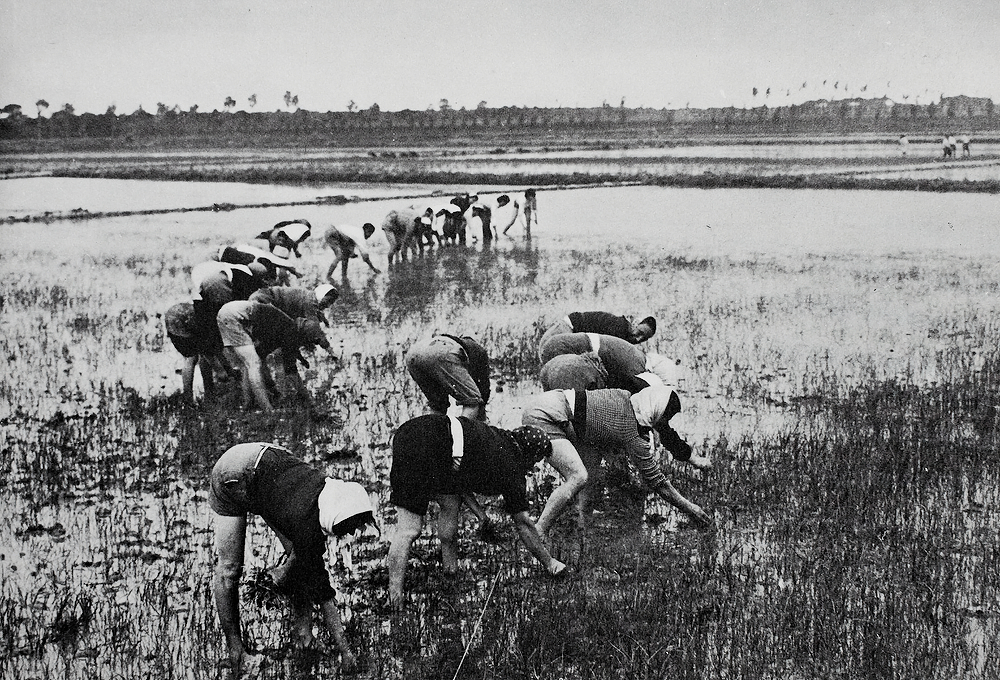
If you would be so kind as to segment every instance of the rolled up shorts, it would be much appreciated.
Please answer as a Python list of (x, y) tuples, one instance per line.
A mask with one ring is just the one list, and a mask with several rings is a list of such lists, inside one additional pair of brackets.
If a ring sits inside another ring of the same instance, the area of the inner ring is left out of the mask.
[(468, 369), (468, 358), (464, 349), (453, 339), (442, 336), (436, 336), (429, 339), (420, 341), (411, 346), (406, 356), (406, 365), (409, 372), (428, 400), (432, 409), (441, 412), (446, 411), (449, 405), (448, 396), (453, 397), (457, 404), (464, 406), (480, 405), (485, 403), (482, 395)]
[(217, 314), (217, 323), (224, 347), (232, 347), (253, 346), (253, 341), (247, 329), (244, 325), (245, 318), (244, 314), (246, 310), (252, 303), (245, 301), (236, 301), (224, 304)]
[(533, 397), (526, 403), (522, 415), (522, 425), (535, 427), (542, 430), (551, 440), (562, 439), (576, 440), (576, 436), (571, 422), (572, 418), (570, 408), (564, 393), (557, 391), (549, 391)]
[(247, 515), (249, 506), (249, 490), (257, 467), (263, 455), (270, 446), (264, 443), (245, 443), (233, 446), (222, 455), (213, 467), (210, 478), (209, 504), (213, 511), (222, 516), (238, 517)]

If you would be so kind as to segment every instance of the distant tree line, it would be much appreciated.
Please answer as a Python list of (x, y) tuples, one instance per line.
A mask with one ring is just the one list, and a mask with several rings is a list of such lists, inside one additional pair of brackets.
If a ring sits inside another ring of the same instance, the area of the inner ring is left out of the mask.
[[(377, 104), (361, 111), (352, 101), (345, 111), (320, 113), (298, 108), (298, 96), (286, 93), (286, 106), (295, 111), (256, 112), (232, 111), (237, 103), (230, 97), (225, 100), (226, 111), (199, 112), (196, 105), (185, 111), (159, 103), (154, 114), (140, 108), (132, 114), (118, 114), (113, 105), (104, 114), (76, 113), (69, 103), (47, 118), (40, 114), (50, 105), (44, 100), (36, 101), (37, 117), (25, 115), (18, 104), (0, 108), (0, 139), (15, 140), (83, 138), (108, 139), (130, 142), (164, 140), (175, 138), (310, 138), (335, 143), (338, 136), (356, 141), (368, 137), (385, 144), (394, 137), (411, 139), (430, 134), (515, 132), (520, 134), (558, 130), (646, 130), (659, 135), (719, 133), (772, 134), (822, 132), (894, 132), (905, 133), (978, 132), (1000, 130), (1000, 112), (990, 98), (952, 97), (928, 104), (899, 104), (886, 98), (809, 101), (800, 105), (755, 108), (663, 109), (615, 107), (569, 108), (487, 107), (483, 101), (474, 110), (455, 109), (442, 99), (437, 109), (382, 111)], [(256, 105), (255, 95), (247, 101)]]

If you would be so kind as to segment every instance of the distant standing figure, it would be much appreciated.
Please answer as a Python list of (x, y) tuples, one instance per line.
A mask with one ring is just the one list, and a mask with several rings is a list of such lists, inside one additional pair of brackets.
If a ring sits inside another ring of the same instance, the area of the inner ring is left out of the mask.
[(970, 137), (967, 133), (961, 136), (962, 152), (962, 157), (970, 157), (971, 155), (970, 145), (971, 143)]
[(325, 233), (324, 240), (333, 252), (333, 259), (327, 273), (327, 278), (330, 283), (334, 282), (333, 277), (337, 264), (341, 263), (342, 277), (346, 278), (349, 261), (357, 253), (376, 275), (380, 271), (372, 262), (366, 244), (367, 240), (371, 238), (375, 231), (374, 225), (366, 222), (360, 229), (352, 225), (339, 225), (331, 226)]
[(236, 301), (225, 304), (218, 313), (218, 324), (224, 347), (231, 363), (241, 369), (241, 384), (245, 406), (250, 409), (254, 402), (262, 409), (269, 412), (273, 410), (270, 393), (276, 387), (263, 360), (280, 348), (285, 383), (299, 398), (308, 399), (303, 382), (297, 371), (296, 362), (300, 361), (308, 367), (307, 363), (301, 355), (300, 349), (321, 346), (333, 356), (330, 344), (317, 320), (303, 318), (293, 319), (274, 306), (252, 301)]
[(530, 188), (524, 192), (524, 200), (523, 213), (526, 232), (530, 234), (532, 219), (537, 227), (537, 204), (536, 189)]
[(490, 366), (487, 351), (472, 337), (440, 334), (413, 344), (406, 353), (406, 368), (427, 399), (431, 412), (445, 414), (449, 406), (449, 397), (454, 398), (457, 404), (462, 407), (462, 415), (474, 420), (486, 420), (485, 408), (490, 396)]
[(551, 445), (544, 433), (532, 427), (522, 427), (509, 431), (462, 417), (428, 414), (413, 419), (403, 424), (392, 437), (391, 489), (390, 502), (397, 508), (397, 522), (388, 552), (389, 596), (391, 605), (398, 610), (403, 605), (405, 574), (412, 544), (421, 532), (429, 503), (434, 500), (440, 507), (436, 533), (441, 543), (441, 556), (445, 573), (454, 574), (458, 569), (457, 537), (462, 496), (477, 494), (503, 496), (505, 510), (512, 516), (522, 543), (553, 577), (565, 573), (566, 565), (550, 555), (529, 515), (525, 476), (536, 463), (551, 452)]
[(311, 225), (305, 218), (278, 222), (269, 230), (261, 232), (256, 238), (268, 241), (270, 251), (282, 257), (289, 257), (293, 252), (296, 257), (302, 257), (298, 247), (311, 235)]
[(949, 135), (944, 135), (942, 139), (942, 144), (943, 158), (950, 158), (952, 155), (952, 146), (951, 141)]
[(407, 250), (412, 250), (415, 256), (418, 246), (422, 253), (424, 246), (423, 242), (418, 235), (422, 215), (413, 209), (391, 210), (383, 221), (382, 226), (389, 248), (387, 257), (389, 264), (393, 264), (397, 254), (403, 261), (407, 256)]
[(957, 140), (953, 135), (949, 134), (948, 138), (951, 149), (951, 154), (953, 158), (957, 158)]
[(898, 141), (901, 153), (902, 156), (906, 157), (908, 154), (909, 141), (907, 135), (904, 134), (899, 136), (899, 141)]
[(364, 487), (356, 483), (328, 477), (280, 446), (260, 442), (238, 444), (227, 450), (216, 462), (210, 475), (209, 504), (213, 512), (217, 561), (212, 581), (212, 589), (220, 623), (227, 645), (233, 678), (249, 674), (260, 659), (249, 655), (244, 644), (239, 605), (239, 588), (244, 562), (248, 515), (256, 514), (276, 533), (286, 552), (287, 562), (271, 572), (278, 590), (289, 598), (295, 647), (308, 650), (314, 646), (312, 610), (318, 605), (326, 627), (340, 652), (343, 669), (349, 673), (357, 662), (346, 639), (325, 560), (327, 536), (340, 537), (352, 534), (375, 521), (373, 505)]

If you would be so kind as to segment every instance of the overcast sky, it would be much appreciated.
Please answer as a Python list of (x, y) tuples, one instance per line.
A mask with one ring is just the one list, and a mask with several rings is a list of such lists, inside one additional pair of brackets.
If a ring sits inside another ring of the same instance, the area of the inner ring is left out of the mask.
[(0, 0), (0, 104), (17, 103), (33, 116), (37, 99), (49, 101), (48, 115), (70, 102), (77, 112), (103, 113), (113, 103), (119, 113), (156, 109), (158, 104), (220, 111), (227, 96), (236, 100), (238, 109), (249, 109), (249, 95), (257, 94), (256, 110), (283, 110), (286, 90), (299, 97), (299, 107), (313, 111), (345, 110), (351, 100), (364, 109), (376, 103), (384, 110), (425, 109), (447, 99), (453, 107), (500, 106), (612, 106), (683, 107), (779, 105), (821, 98), (890, 96), (893, 100), (924, 103), (955, 94), (990, 97), (1000, 105), (1000, 0), (535, 0), (90, 0)]

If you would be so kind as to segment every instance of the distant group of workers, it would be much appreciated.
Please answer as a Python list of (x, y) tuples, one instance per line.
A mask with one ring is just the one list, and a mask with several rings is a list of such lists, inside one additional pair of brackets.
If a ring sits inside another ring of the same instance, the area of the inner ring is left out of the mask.
[[(532, 223), (537, 224), (537, 198), (535, 189), (530, 188), (524, 191), (523, 204), (511, 199), (508, 194), (500, 194), (493, 202), (482, 199), (476, 194), (465, 193), (455, 196), (446, 202), (428, 206), (418, 205), (390, 211), (382, 221), (381, 228), (388, 247), (387, 258), (390, 265), (407, 257), (410, 252), (415, 255), (435, 246), (466, 244), (474, 220), (478, 220), (481, 230), (471, 238), (489, 244), (500, 235), (505, 235), (521, 216), (526, 233), (530, 235)], [(360, 257), (375, 274), (381, 272), (371, 261), (368, 243), (376, 231), (375, 224), (368, 222), (359, 227), (352, 225), (333, 225), (325, 232), (324, 241), (335, 254), (326, 275), (332, 284), (337, 267), (341, 265), (341, 275), (346, 277), (350, 258)]]
[[(971, 157), (971, 139), (968, 133), (960, 135), (957, 139), (952, 133), (943, 133), (941, 140), (941, 146), (944, 159), (951, 159), (958, 158), (958, 148), (961, 144), (961, 153), (963, 158), (967, 158)], [(902, 156), (908, 156), (910, 145), (909, 137), (905, 134), (901, 134), (898, 139), (899, 148)]]
[[(182, 375), (183, 394), (188, 401), (194, 401), (194, 371), (199, 367), (206, 396), (216, 396), (216, 375), (239, 376), (244, 406), (272, 410), (275, 399), (309, 401), (296, 364), (310, 365), (301, 352), (320, 346), (333, 354), (322, 327), (329, 325), (324, 312), (339, 298), (335, 275), (339, 265), (344, 278), (351, 258), (359, 257), (374, 273), (379, 273), (367, 246), (375, 231), (374, 224), (330, 226), (324, 234), (324, 242), (334, 254), (325, 276), (328, 282), (311, 289), (290, 287), (292, 278), (302, 276), (291, 261), (302, 256), (300, 247), (312, 234), (312, 225), (305, 219), (285, 220), (258, 234), (256, 238), (267, 242), (267, 250), (248, 244), (221, 245), (211, 259), (192, 266), (192, 299), (172, 306), (165, 314), (168, 337), (185, 359)], [(492, 204), (475, 194), (462, 193), (436, 206), (390, 210), (381, 224), (388, 246), (388, 263), (428, 246), (465, 243), (469, 223), (478, 218), (484, 242), (506, 233), (521, 216), (526, 230), (537, 221), (537, 202), (535, 189), (525, 190), (523, 206), (503, 193)], [(276, 381), (268, 368), (267, 358), (280, 350), (281, 380)]]

